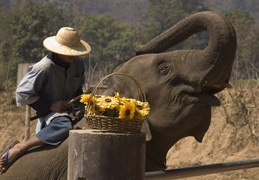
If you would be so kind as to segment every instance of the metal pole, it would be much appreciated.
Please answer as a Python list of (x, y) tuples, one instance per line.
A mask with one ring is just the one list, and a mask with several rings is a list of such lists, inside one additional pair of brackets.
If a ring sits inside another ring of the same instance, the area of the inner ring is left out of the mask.
[(222, 163), (214, 164), (198, 166), (183, 168), (169, 170), (149, 172), (145, 173), (145, 179), (152, 180), (152, 179), (157, 180), (170, 180), (179, 178), (183, 178), (197, 176), (219, 173), (230, 171), (239, 170), (243, 169), (259, 167), (259, 159), (252, 159), (250, 160), (237, 161)]

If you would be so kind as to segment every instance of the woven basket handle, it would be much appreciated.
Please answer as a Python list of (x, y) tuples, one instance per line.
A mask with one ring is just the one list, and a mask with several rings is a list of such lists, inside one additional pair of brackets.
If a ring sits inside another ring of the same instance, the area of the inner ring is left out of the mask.
[(95, 95), (97, 91), (98, 88), (102, 82), (106, 79), (111, 76), (117, 75), (126, 76), (133, 80), (136, 85), (138, 89), (139, 100), (140, 99), (141, 95), (142, 95), (142, 102), (146, 102), (146, 98), (143, 88), (137, 80), (128, 74), (124, 73), (112, 73), (108, 75), (99, 80), (95, 86), (92, 92), (92, 95)]
[[(122, 76), (126, 76), (133, 80), (137, 86), (139, 99), (141, 99), (140, 98), (142, 94), (142, 102), (146, 102), (146, 97), (143, 88), (139, 82), (134, 78), (128, 74), (124, 73), (112, 73), (108, 75), (99, 80), (92, 91), (89, 101), (90, 103), (91, 101), (92, 97), (95, 95), (98, 89), (98, 88), (102, 82), (106, 79), (111, 76), (117, 75)], [(146, 133), (146, 140), (149, 141), (153, 138), (152, 137), (150, 130), (149, 125), (146, 118), (144, 118), (144, 122), (141, 131)], [(88, 104), (87, 111), (87, 115), (89, 115), (90, 109), (90, 104), (89, 102)]]
[[(137, 80), (131, 76), (125, 73), (113, 73), (109, 74), (99, 80), (96, 84), (91, 93), (89, 100), (89, 101), (90, 103), (92, 99), (95, 94), (96, 96), (96, 93), (98, 89), (98, 88), (103, 81), (111, 76), (118, 75), (122, 76), (126, 76), (133, 80), (136, 85), (138, 89), (138, 93), (139, 99), (142, 99), (142, 102), (146, 102), (146, 98), (143, 88)], [(86, 109), (87, 109), (87, 115), (89, 115), (90, 106), (91, 106), (89, 102), (88, 105)]]

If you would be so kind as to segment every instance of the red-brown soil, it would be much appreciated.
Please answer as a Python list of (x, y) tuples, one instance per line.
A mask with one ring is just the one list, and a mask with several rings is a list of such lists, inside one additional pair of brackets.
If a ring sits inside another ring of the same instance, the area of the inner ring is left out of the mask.
[[(202, 143), (197, 143), (193, 137), (188, 137), (181, 140), (170, 149), (167, 156), (167, 165), (168, 169), (210, 164), (258, 158), (259, 140), (259, 94), (258, 83), (252, 87), (242, 87), (227, 89), (217, 95), (223, 104), (219, 107), (212, 108), (212, 122), (210, 127), (204, 138)], [(15, 102), (15, 97), (13, 92), (0, 92), (0, 153), (12, 139), (16, 139), (23, 141), (25, 134), (25, 107), (16, 107)], [(251, 169), (248, 169), (215, 174), (199, 176), (184, 179), (197, 180), (233, 180), (254, 180), (259, 179), (259, 168), (255, 168)], [(34, 132), (36, 121), (32, 121), (30, 131), (32, 136)]]

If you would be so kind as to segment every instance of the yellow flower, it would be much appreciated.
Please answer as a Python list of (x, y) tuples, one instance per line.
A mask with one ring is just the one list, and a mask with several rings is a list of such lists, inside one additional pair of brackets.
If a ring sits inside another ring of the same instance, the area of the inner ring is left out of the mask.
[(133, 117), (133, 119), (141, 119), (139, 120), (143, 119), (145, 119), (143, 118), (145, 117), (140, 114), (136, 112), (135, 113)]
[(149, 114), (150, 108), (148, 102), (146, 102), (136, 101), (136, 112), (139, 114), (143, 117)]
[(123, 106), (121, 108), (119, 114), (119, 118), (132, 119), (132, 118), (134, 115), (135, 110), (135, 106), (134, 104), (129, 102), (125, 102)]
[(135, 104), (136, 99), (134, 102), (134, 99), (126, 98), (127, 97), (122, 97), (120, 98), (119, 99), (119, 104), (118, 108), (122, 108), (126, 103), (130, 103)]
[(114, 97), (118, 99), (120, 99), (120, 95), (119, 92), (115, 92), (115, 96)]
[(80, 102), (85, 104), (89, 104), (88, 103), (90, 99), (91, 94), (83, 94), (81, 97)]
[(117, 98), (108, 96), (103, 96), (97, 99), (96, 100), (96, 105), (101, 109), (113, 109), (117, 107), (118, 106), (118, 102), (119, 102)]
[(120, 101), (123, 103), (129, 102), (135, 104), (135, 101), (137, 100), (130, 98), (123, 97), (119, 99), (121, 100)]
[[(120, 97), (120, 94), (117, 92), (115, 92), (114, 97), (101, 95), (94, 95), (91, 100), (91, 104), (90, 101), (91, 94), (85, 94), (81, 96), (80, 102), (86, 104), (85, 108), (87, 112), (89, 109), (89, 114), (101, 115), (108, 116), (123, 118), (132, 119), (132, 118), (137, 119), (142, 119), (148, 114), (150, 110), (149, 105), (147, 102), (142, 102), (135, 99), (123, 97)], [(89, 107), (86, 106), (90, 105)]]

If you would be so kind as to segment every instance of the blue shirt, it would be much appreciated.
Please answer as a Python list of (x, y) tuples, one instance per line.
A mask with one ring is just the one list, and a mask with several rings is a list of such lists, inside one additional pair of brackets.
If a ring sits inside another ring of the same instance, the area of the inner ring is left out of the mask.
[(37, 63), (29, 67), (28, 71), (21, 81), (16, 90), (16, 101), (18, 106), (29, 105), (35, 109), (37, 115), (46, 115), (46, 113), (51, 113), (49, 109), (52, 102), (57, 101), (68, 101), (81, 94), (82, 92), (82, 86), (85, 80), (84, 71), (85, 70), (83, 61), (81, 57), (77, 57), (73, 62), (69, 64), (59, 61), (55, 53), (50, 53)]

